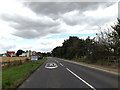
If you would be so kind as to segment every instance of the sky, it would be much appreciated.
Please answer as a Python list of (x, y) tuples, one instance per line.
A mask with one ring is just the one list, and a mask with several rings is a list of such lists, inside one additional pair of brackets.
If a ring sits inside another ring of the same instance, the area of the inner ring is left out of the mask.
[(26, 1), (22, 0), (3, 0), (1, 1), (0, 2), (0, 47), (0, 53), (4, 53), (7, 51), (16, 51), (19, 49), (25, 50), (23, 51), (30, 50), (40, 52), (49, 52), (53, 50), (56, 46), (61, 46), (64, 41), (65, 40), (69, 38), (69, 36), (76, 36), (83, 39), (87, 38), (89, 35), (91, 38), (95, 37), (95, 33), (99, 33), (100, 29), (103, 29), (108, 28), (116, 23), (118, 16), (118, 2), (110, 2), (109, 0), (105, 2), (94, 2), (45, 2), (41, 2), (39, 1), (33, 2), (33, 0), (29, 1), (29, 0)]

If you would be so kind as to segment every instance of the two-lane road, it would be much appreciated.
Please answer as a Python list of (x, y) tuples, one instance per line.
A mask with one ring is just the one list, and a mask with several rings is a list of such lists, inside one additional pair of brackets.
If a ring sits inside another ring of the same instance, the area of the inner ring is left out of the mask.
[[(118, 88), (118, 76), (105, 72), (90, 68), (76, 64), (71, 63), (58, 59), (52, 57), (48, 57), (46, 62), (41, 65), (43, 66), (40, 66), (26, 81), (18, 88), (90, 88), (96, 90), (94, 89), (101, 88)], [(52, 69), (46, 68), (45, 67), (47, 63), (56, 63), (57, 67)]]

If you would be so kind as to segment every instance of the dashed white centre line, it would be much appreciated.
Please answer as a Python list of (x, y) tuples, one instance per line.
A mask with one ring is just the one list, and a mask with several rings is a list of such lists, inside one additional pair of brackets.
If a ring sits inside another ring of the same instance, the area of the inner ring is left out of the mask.
[(60, 63), (61, 67), (62, 66), (64, 65)]
[(75, 76), (84, 83), (88, 86), (94, 90), (96, 90), (94, 87), (81, 78), (69, 69), (67, 67), (66, 69)]

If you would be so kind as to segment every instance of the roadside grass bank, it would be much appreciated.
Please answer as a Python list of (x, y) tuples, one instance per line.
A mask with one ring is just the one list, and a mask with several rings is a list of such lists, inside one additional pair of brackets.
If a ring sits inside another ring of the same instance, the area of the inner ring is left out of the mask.
[(2, 70), (0, 66), (0, 90), (2, 89)]
[(102, 60), (98, 60), (94, 61), (88, 59), (90, 58), (86, 58), (84, 59), (74, 59), (71, 61), (82, 62), (83, 63), (96, 65), (105, 67), (118, 68), (119, 62), (120, 60), (113, 61), (101, 59)]
[(21, 82), (29, 75), (36, 69), (46, 61), (46, 60), (45, 56), (43, 59), (39, 59), (38, 61), (34, 61), (27, 63), (17, 66), (13, 66), (4, 68), (2, 68), (2, 89), (10, 88), (14, 88)]
[(96, 60), (85, 57), (83, 58), (77, 58), (69, 59), (58, 57), (55, 58), (60, 58), (65, 60), (70, 61), (78, 62), (79, 64), (79, 62), (82, 63), (88, 64), (101, 66), (106, 67), (116, 68), (120, 67), (120, 59), (116, 60), (111, 60), (113, 61), (105, 59), (100, 59)]
[(83, 59), (78, 60), (74, 59), (68, 60), (70, 59), (60, 58), (54, 57), (57, 59), (63, 60), (68, 62), (77, 64), (87, 67), (96, 69), (102, 71), (108, 72), (116, 75), (120, 75), (119, 70), (119, 61), (118, 63), (114, 63), (110, 64), (110, 65), (105, 62), (98, 62), (94, 63), (86, 61)]

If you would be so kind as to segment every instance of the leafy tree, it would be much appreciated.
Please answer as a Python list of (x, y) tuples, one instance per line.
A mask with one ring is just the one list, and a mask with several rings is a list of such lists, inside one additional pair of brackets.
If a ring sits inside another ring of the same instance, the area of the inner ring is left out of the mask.
[(120, 19), (118, 17), (117, 21), (118, 21), (116, 25), (112, 26), (112, 27), (114, 31), (109, 35), (112, 39), (111, 42), (112, 40), (112, 47), (114, 50), (114, 54), (118, 56), (120, 56)]
[(26, 51), (24, 51), (20, 49), (19, 49), (16, 54), (18, 56), (25, 52)]
[(114, 56), (120, 58), (120, 19), (118, 19), (117, 25), (116, 23), (113, 27), (112, 25), (112, 29), (104, 30), (105, 31), (101, 31), (95, 35), (98, 37), (92, 39), (91, 40), (89, 36), (87, 36), (89, 37), (84, 40), (85, 39), (79, 39), (78, 37), (74, 36), (70, 36), (69, 39), (68, 39), (64, 41), (62, 46), (54, 48), (52, 52), (52, 55), (55, 57), (59, 57), (69, 59), (78, 59), (78, 60), (83, 57), (87, 57), (86, 60), (87, 60), (88, 57), (88, 59), (89, 61), (93, 63), (97, 62), (99, 59), (99, 61), (102, 60), (104, 61), (105, 60), (109, 61), (109, 57)]

